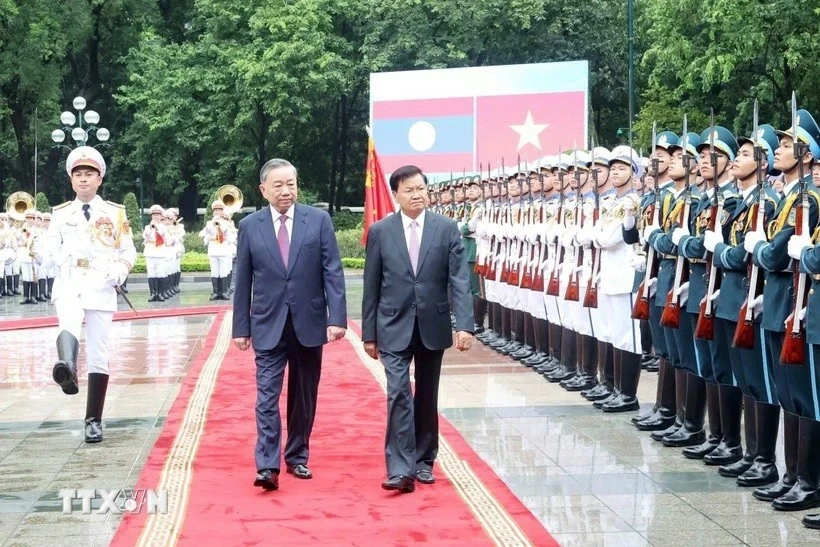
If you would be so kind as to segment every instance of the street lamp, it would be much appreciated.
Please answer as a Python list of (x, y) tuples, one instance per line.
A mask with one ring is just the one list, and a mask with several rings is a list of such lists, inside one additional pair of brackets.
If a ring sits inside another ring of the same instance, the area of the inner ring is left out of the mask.
[[(76, 142), (77, 147), (87, 145), (90, 134), (94, 133), (98, 142), (94, 147), (106, 146), (111, 134), (106, 128), (96, 126), (100, 121), (100, 115), (95, 110), (85, 110), (87, 105), (86, 101), (82, 96), (74, 97), (72, 104), (77, 113), (76, 117), (71, 111), (63, 111), (59, 118), (64, 127), (52, 130), (51, 137), (56, 147), (72, 150), (71, 146), (61, 144), (66, 140), (66, 134), (70, 135), (72, 140)], [(82, 126), (85, 120), (86, 127)]]

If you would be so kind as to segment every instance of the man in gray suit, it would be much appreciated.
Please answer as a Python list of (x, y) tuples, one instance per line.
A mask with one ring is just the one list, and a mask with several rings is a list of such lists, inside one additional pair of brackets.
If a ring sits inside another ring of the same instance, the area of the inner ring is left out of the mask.
[[(447, 289), (451, 292), (456, 322), (456, 347), (463, 352), (470, 348), (474, 326), (466, 255), (456, 223), (452, 220), (428, 210), (427, 179), (417, 166), (405, 166), (396, 170), (390, 177), (390, 186), (401, 210), (372, 225), (368, 233), (364, 279), (362, 326), (364, 349), (374, 359), (381, 357), (387, 377), (388, 418), (385, 448), (388, 480), (382, 484), (383, 489), (414, 492), (416, 480), (427, 485), (436, 481), (432, 471), (438, 448), (438, 420), (437, 403), (440, 372), (444, 350), (453, 345)], [(415, 396), (411, 388), (409, 372), (411, 360), (415, 363)]]

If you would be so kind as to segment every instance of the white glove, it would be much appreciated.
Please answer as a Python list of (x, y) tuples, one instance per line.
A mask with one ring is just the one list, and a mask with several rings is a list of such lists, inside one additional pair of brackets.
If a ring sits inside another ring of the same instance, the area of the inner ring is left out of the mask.
[(126, 264), (121, 261), (116, 261), (111, 267), (107, 275), (107, 278), (113, 286), (119, 286), (125, 281), (128, 276), (130, 271)]
[(751, 309), (754, 315), (759, 315), (763, 313), (763, 294), (761, 294), (752, 301), (749, 306)]
[(655, 295), (657, 284), (657, 278), (652, 278), (645, 281), (645, 289), (648, 299)]
[(679, 227), (674, 229), (671, 238), (674, 245), (678, 246), (682, 238), (689, 235), (688, 229), (683, 228)]
[(704, 234), (704, 245), (710, 252), (714, 252), (716, 247), (719, 243), (723, 243), (722, 233), (718, 233), (711, 230), (707, 230)]
[(788, 243), (788, 255), (795, 260), (799, 261), (804, 250), (812, 246), (810, 238), (806, 236), (802, 236), (792, 235)]
[(710, 301), (716, 301), (720, 293), (720, 289), (719, 289), (715, 291), (710, 298)]
[(686, 282), (679, 287), (675, 292), (675, 296), (680, 296), (680, 306), (684, 306), (688, 299), (689, 284), (690, 283)]
[(643, 234), (643, 240), (648, 242), (651, 235), (652, 234), (656, 231), (660, 230), (660, 226), (653, 224), (648, 226), (647, 225), (644, 229)]
[(631, 230), (636, 224), (636, 217), (631, 215), (626, 215), (628, 216), (625, 216), (622, 223), (625, 230)]
[(557, 224), (553, 228), (551, 234), (554, 241), (560, 241), (566, 229), (565, 225)]
[(582, 246), (586, 245), (592, 241), (593, 231), (592, 229), (585, 229), (577, 231), (575, 238), (577, 243)]
[(630, 265), (635, 271), (640, 272), (646, 272), (646, 258), (642, 256), (634, 255), (630, 261)]
[(761, 231), (751, 231), (746, 234), (744, 241), (744, 246), (745, 250), (749, 253), (753, 253), (757, 244), (760, 242), (766, 241), (766, 235)]
[(573, 226), (565, 228), (564, 232), (561, 237), (561, 242), (564, 247), (569, 247), (573, 245), (575, 237), (575, 234), (577, 229)]
[(595, 209), (594, 204), (590, 203), (584, 203), (582, 206), (582, 213), (584, 217), (590, 217), (592, 216)]
[(807, 307), (803, 307), (798, 314), (798, 321), (802, 322), (805, 318), (807, 310)]

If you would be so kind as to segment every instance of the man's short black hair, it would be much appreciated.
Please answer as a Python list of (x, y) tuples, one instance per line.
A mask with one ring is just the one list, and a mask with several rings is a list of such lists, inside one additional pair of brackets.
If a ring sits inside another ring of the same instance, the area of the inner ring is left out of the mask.
[(427, 178), (419, 167), (412, 165), (407, 165), (399, 168), (392, 173), (389, 180), (390, 187), (392, 191), (397, 192), (401, 182), (416, 175), (421, 175), (426, 186), (428, 182)]

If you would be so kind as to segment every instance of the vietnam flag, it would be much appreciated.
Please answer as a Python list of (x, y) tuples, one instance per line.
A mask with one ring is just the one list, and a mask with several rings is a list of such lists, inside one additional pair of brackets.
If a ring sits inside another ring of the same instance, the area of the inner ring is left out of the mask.
[(366, 246), (368, 231), (370, 226), (395, 211), (395, 207), (381, 166), (375, 148), (374, 140), (368, 127), (368, 145), (366, 169), (365, 190), (364, 227), (361, 242), (362, 246)]

